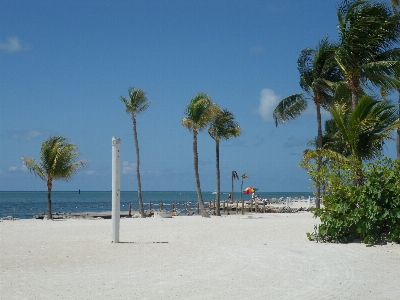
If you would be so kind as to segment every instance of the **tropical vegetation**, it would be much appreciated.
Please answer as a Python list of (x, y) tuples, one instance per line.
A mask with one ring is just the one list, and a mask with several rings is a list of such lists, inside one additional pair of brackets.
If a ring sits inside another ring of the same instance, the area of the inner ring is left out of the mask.
[(144, 211), (141, 186), (140, 169), (140, 156), (138, 139), (137, 128), (137, 115), (144, 112), (149, 106), (152, 102), (148, 102), (146, 95), (144, 91), (140, 89), (135, 90), (134, 88), (129, 88), (128, 93), (129, 97), (127, 98), (121, 96), (121, 100), (124, 102), (126, 110), (125, 110), (127, 114), (131, 115), (131, 117), (133, 124), (133, 131), (136, 153), (136, 173), (138, 188), (139, 212), (142, 218), (146, 217)]
[[(314, 216), (320, 218), (321, 224), (315, 226), (314, 233), (307, 233), (310, 240), (333, 242), (347, 242), (359, 237), (363, 242), (371, 244), (381, 240), (400, 242), (400, 206), (399, 197), (400, 175), (399, 160), (394, 161), (388, 158), (380, 158), (386, 141), (393, 138), (393, 133), (397, 130), (397, 152), (399, 151), (400, 111), (400, 103), (398, 108), (384, 97), (390, 89), (399, 91), (400, 49), (395, 47), (400, 42), (400, 16), (398, 12), (398, 1), (393, 1), (393, 14), (388, 6), (382, 3), (363, 0), (345, 0), (338, 7), (339, 32), (340, 38), (334, 49), (334, 59), (343, 78), (329, 85), (334, 88), (329, 109), (332, 118), (325, 123), (325, 133), (319, 134), (315, 142), (316, 150), (307, 149), (304, 153), (301, 166), (306, 169), (314, 184), (314, 188), (318, 190), (322, 187), (323, 193), (323, 207), (314, 209)], [(382, 91), (382, 100), (376, 96), (367, 94), (366, 89), (372, 91), (373, 87)]]
[(79, 155), (76, 145), (67, 141), (67, 138), (62, 136), (52, 136), (43, 142), (40, 151), (40, 161), (39, 163), (33, 158), (22, 156), (23, 161), (28, 170), (46, 182), (47, 188), (47, 211), (48, 209), (47, 219), (53, 220), (51, 194), (53, 186), (53, 180), (62, 180), (69, 181), (77, 171), (87, 165), (87, 161), (83, 160), (76, 160)]
[(320, 224), (314, 226), (314, 232), (306, 234), (310, 240), (321, 242), (350, 242), (357, 238), (368, 244), (373, 244), (377, 242), (400, 242), (400, 160), (393, 160), (389, 158), (380, 158), (361, 167), (364, 178), (362, 185), (353, 185), (354, 180), (358, 180), (355, 165), (350, 161), (326, 164), (318, 170), (312, 167), (308, 169), (311, 176), (315, 178), (324, 178), (326, 185), (326, 193), (323, 198), (324, 208), (314, 210), (314, 218), (320, 218)]

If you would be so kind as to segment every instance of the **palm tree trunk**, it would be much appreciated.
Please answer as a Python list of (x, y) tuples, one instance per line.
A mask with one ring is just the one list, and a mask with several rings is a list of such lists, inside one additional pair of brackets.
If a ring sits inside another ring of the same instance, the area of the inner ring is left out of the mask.
[(232, 172), (232, 189), (230, 201), (232, 201), (233, 203), (234, 199), (234, 175)]
[(139, 210), (141, 217), (144, 218), (146, 217), (144, 211), (142, 196), (141, 186), (140, 173), (140, 156), (139, 149), (137, 132), (136, 125), (136, 117), (132, 114), (133, 126), (134, 137), (136, 152), (136, 171), (138, 187)]
[(358, 103), (358, 92), (359, 84), (360, 86), (359, 80), (355, 79), (346, 79), (347, 85), (351, 93), (352, 106), (353, 110), (355, 110)]
[[(397, 159), (399, 159), (400, 161), (400, 128), (398, 128), (397, 131), (396, 147), (397, 153)], [(398, 89), (398, 106), (399, 120), (400, 118), (400, 89)], [(400, 76), (399, 79), (400, 81)]]
[(244, 179), (242, 178), (241, 184), (240, 195), (240, 200), (242, 200), (243, 188), (243, 183)]
[(216, 140), (216, 182), (217, 186), (216, 191), (216, 214), (217, 216), (221, 216), (220, 211), (220, 175), (219, 156), (219, 140)]
[(198, 201), (200, 210), (203, 217), (210, 217), (205, 208), (204, 202), (203, 202), (200, 184), (200, 179), (198, 169), (198, 161), (197, 142), (197, 132), (194, 128), (193, 133), (193, 143), (194, 163), (194, 169), (195, 173), (196, 185), (198, 197)]
[(48, 198), (47, 203), (48, 214), (47, 219), (49, 220), (53, 220), (52, 213), (51, 193), (52, 187), (52, 181), (53, 180), (49, 179), (47, 181), (47, 186), (48, 190), (47, 197)]
[[(321, 149), (323, 141), (322, 140), (322, 128), (321, 111), (320, 104), (317, 100), (316, 102), (317, 114), (318, 132), (317, 149)], [(317, 209), (320, 209), (321, 186), (321, 185), (318, 179), (317, 184), (317, 188), (316, 199), (315, 204)], [(322, 157), (318, 155), (317, 170), (318, 174), (321, 168), (322, 161)]]

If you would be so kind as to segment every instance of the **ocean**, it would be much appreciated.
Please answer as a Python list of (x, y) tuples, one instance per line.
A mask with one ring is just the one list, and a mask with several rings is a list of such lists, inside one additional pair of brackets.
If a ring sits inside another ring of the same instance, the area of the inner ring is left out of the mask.
[[(112, 195), (111, 191), (72, 191), (53, 191), (51, 196), (52, 202), (52, 213), (58, 213), (104, 212), (111, 211), (112, 200)], [(38, 214), (47, 212), (47, 191), (28, 191), (22, 192), (18, 191), (0, 191), (0, 218), (8, 216), (15, 218), (26, 219), (33, 218)], [(193, 209), (197, 202), (197, 191), (143, 191), (142, 196), (145, 209), (148, 209), (151, 201), (153, 208), (158, 209), (160, 201), (166, 204), (165, 209), (170, 211), (173, 201), (179, 203), (182, 210), (184, 203), (191, 202)], [(127, 211), (129, 208), (129, 203), (132, 202), (132, 210), (138, 210), (138, 195), (136, 191), (122, 191), (120, 198), (120, 211)], [(303, 196), (306, 197), (313, 196), (312, 192), (257, 192), (257, 195), (262, 198), (299, 197)], [(202, 191), (203, 201), (208, 202), (215, 199), (215, 195), (210, 191)], [(230, 192), (223, 192), (221, 195), (221, 200), (226, 200)], [(234, 200), (240, 200), (240, 193), (236, 192), (234, 196)], [(243, 195), (243, 199), (249, 200), (252, 195)]]

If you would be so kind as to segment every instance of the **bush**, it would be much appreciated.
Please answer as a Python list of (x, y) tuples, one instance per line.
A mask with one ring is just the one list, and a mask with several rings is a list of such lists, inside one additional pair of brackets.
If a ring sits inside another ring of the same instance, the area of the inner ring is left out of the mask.
[[(311, 174), (312, 178), (324, 176), (327, 194), (323, 197), (324, 208), (313, 210), (314, 216), (320, 218), (322, 224), (314, 226), (314, 233), (307, 233), (308, 239), (325, 242), (349, 242), (355, 239), (362, 239), (365, 244), (373, 244), (379, 241), (400, 242), (400, 160), (393, 160), (389, 158), (385, 158), (377, 160), (362, 167), (363, 180), (361, 185), (354, 184), (355, 179), (352, 165), (341, 163), (331, 163), (318, 171), (318, 175)], [(315, 168), (308, 168), (309, 173), (317, 172)]]

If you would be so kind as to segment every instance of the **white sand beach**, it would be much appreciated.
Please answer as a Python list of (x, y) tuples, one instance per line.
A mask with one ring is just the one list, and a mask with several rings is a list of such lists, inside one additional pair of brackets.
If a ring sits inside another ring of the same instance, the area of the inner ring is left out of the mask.
[(111, 243), (112, 220), (21, 220), (0, 222), (0, 237), (1, 299), (237, 299), (400, 299), (400, 245), (391, 244), (368, 247), (361, 243), (339, 244), (324, 244), (307, 241), (306, 232), (311, 232), (317, 222), (308, 211), (290, 214), (267, 214), (239, 215), (205, 218), (197, 216), (182, 216), (173, 218), (121, 219), (120, 228), (120, 243)]

